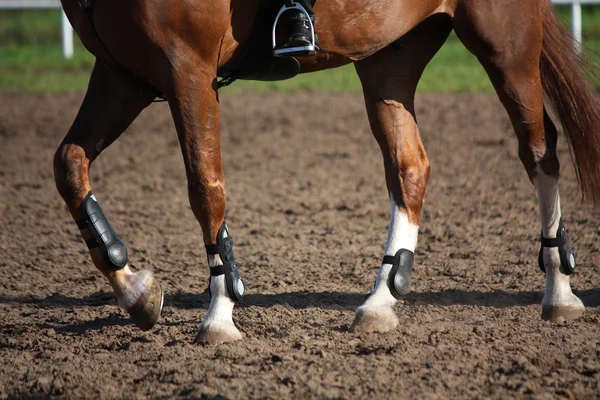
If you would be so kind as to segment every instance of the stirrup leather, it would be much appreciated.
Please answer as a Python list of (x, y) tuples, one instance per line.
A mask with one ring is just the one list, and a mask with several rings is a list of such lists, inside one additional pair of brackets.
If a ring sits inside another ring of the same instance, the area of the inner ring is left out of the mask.
[[(274, 21), (272, 32), (272, 44), (274, 56), (279, 57), (298, 55), (314, 55), (317, 49), (315, 31), (313, 22), (305, 8), (299, 3), (291, 0), (291, 5), (283, 4)], [(286, 12), (291, 10), (298, 10), (306, 16), (311, 30), (311, 43), (305, 46), (283, 47), (278, 47), (276, 41), (276, 30), (280, 17)]]

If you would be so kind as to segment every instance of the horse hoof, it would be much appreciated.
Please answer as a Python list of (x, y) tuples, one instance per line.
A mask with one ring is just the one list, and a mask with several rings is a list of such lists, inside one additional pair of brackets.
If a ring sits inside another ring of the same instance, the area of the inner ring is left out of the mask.
[(568, 322), (572, 321), (583, 316), (585, 309), (582, 305), (568, 305), (560, 306), (546, 305), (542, 305), (542, 319), (557, 323)]
[(376, 308), (371, 307), (365, 308), (358, 308), (356, 312), (355, 318), (350, 330), (355, 333), (361, 333), (378, 332), (383, 333), (394, 329), (398, 326), (399, 322), (398, 318), (391, 307), (386, 305)]
[(154, 274), (150, 271), (146, 270), (142, 270), (125, 277), (129, 291), (128, 296), (128, 305), (124, 307), (137, 327), (145, 331), (150, 330), (157, 322), (160, 317), (164, 300), (164, 294), (159, 282), (154, 278)]
[(197, 344), (216, 344), (236, 341), (242, 339), (242, 333), (232, 324), (214, 324), (214, 323), (207, 326), (200, 324), (197, 335), (194, 341)]

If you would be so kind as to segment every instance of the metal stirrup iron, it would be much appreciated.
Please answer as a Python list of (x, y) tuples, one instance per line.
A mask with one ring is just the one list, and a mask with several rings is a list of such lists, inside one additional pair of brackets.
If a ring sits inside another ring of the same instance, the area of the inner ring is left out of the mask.
[[(210, 268), (210, 273), (211, 277), (225, 275), (226, 287), (229, 297), (235, 302), (239, 301), (243, 297), (245, 289), (244, 284), (239, 273), (239, 263), (235, 261), (233, 250), (233, 241), (228, 233), (226, 222), (224, 220), (217, 234), (217, 245), (206, 245), (206, 250), (208, 255), (219, 255), (223, 264)], [(210, 280), (209, 282), (209, 292), (210, 290)]]
[[(314, 55), (317, 49), (316, 38), (313, 21), (306, 8), (296, 1), (286, 1), (281, 8), (274, 21), (272, 32), (272, 44), (274, 56), (279, 57), (299, 55)], [(303, 14), (306, 18), (306, 21), (310, 29), (310, 44), (299, 46), (288, 46), (278, 47), (276, 41), (276, 30), (280, 18), (285, 12), (296, 10)]]
[(389, 273), (388, 278), (388, 287), (392, 295), (397, 299), (399, 299), (410, 292), (410, 283), (414, 261), (414, 254), (412, 251), (405, 249), (399, 249), (394, 256), (384, 256), (382, 264), (391, 264), (392, 268)]
[(546, 271), (543, 258), (543, 252), (544, 248), (558, 248), (561, 266), (564, 274), (566, 275), (570, 275), (574, 273), (576, 264), (575, 263), (574, 251), (572, 249), (568, 241), (568, 236), (561, 216), (556, 236), (556, 238), (545, 238), (541, 233), (541, 246), (538, 258), (538, 263), (541, 270), (545, 273)]

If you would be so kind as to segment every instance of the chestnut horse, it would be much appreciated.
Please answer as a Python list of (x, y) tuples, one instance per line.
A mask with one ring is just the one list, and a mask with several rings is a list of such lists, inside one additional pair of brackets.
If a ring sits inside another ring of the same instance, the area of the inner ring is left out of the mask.
[[(382, 151), (391, 211), (388, 237), (383, 258), (372, 293), (356, 312), (352, 327), (355, 332), (389, 331), (400, 323), (393, 310), (397, 298), (408, 291), (420, 216), (430, 169), (416, 121), (414, 105), (415, 89), (425, 67), (453, 31), (485, 69), (512, 122), (519, 144), (519, 156), (538, 195), (542, 237), (539, 261), (546, 274), (545, 294), (542, 301), (542, 318), (556, 321), (581, 317), (585, 306), (571, 291), (569, 274), (573, 272), (574, 260), (562, 222), (558, 188), (559, 164), (556, 153), (557, 129), (548, 114), (551, 109), (558, 117), (571, 147), (579, 182), (585, 199), (600, 200), (600, 115), (580, 58), (568, 34), (555, 17), (548, 0), (333, 0), (316, 2), (314, 9), (320, 48), (315, 57), (298, 58), (301, 73), (354, 63), (361, 81), (371, 129)], [(218, 77), (274, 79), (293, 75), (294, 59), (274, 59), (271, 55), (270, 31), (273, 19), (283, 0), (181, 0), (173, 1), (107, 0), (90, 5), (90, 0), (62, 0), (64, 10), (83, 43), (97, 58), (83, 103), (73, 124), (56, 153), (54, 164), (56, 185), (89, 248), (94, 264), (108, 279), (120, 303), (142, 329), (150, 329), (159, 318), (163, 299), (161, 287), (150, 271), (132, 272), (127, 264), (126, 248), (116, 235), (91, 192), (88, 173), (91, 164), (159, 94), (164, 95), (172, 112), (185, 164), (191, 208), (200, 225), (207, 248), (211, 298), (209, 310), (198, 331), (197, 341), (224, 342), (242, 338), (232, 319), (233, 306), (244, 290), (225, 224), (225, 188), (220, 152)]]

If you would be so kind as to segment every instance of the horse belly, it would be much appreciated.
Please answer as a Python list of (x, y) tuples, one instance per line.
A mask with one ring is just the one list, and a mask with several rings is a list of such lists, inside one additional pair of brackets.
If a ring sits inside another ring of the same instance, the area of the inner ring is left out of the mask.
[(344, 56), (352, 61), (365, 58), (392, 43), (428, 17), (437, 12), (446, 12), (448, 0), (422, 0), (417, 2), (410, 0), (390, 0), (370, 1), (367, 7), (365, 1), (352, 0), (326, 3), (316, 3), (315, 10), (317, 16), (316, 27), (321, 46), (326, 52)]

